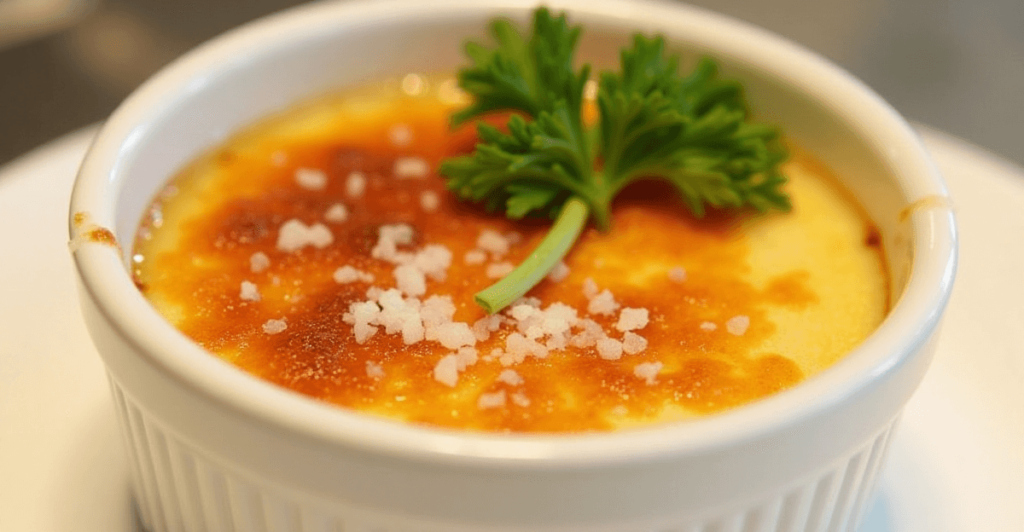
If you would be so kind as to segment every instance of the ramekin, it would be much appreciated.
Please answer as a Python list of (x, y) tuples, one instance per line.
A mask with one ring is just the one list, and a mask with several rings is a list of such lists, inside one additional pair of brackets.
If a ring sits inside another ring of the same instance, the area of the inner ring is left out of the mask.
[(490, 531), (809, 532), (854, 530), (866, 506), (902, 408), (927, 370), (956, 269), (955, 223), (946, 187), (915, 133), (899, 115), (863, 84), (819, 57), (763, 30), (682, 4), (620, 0), (550, 1), (587, 28), (582, 47), (584, 57), (601, 65), (617, 61), (617, 50), (632, 31), (661, 32), (684, 57), (716, 56), (725, 74), (744, 80), (755, 113), (786, 128), (788, 136), (834, 168), (878, 224), (892, 271), (893, 309), (879, 329), (838, 364), (793, 389), (743, 407), (695, 421), (606, 434), (526, 436), (470, 433), (412, 426), (334, 408), (258, 380), (208, 354), (165, 322), (134, 287), (128, 271), (130, 244), (146, 204), (166, 179), (193, 157), (241, 127), (304, 98), (384, 76), (452, 70), (462, 62), (461, 44), (466, 37), (483, 35), (486, 20), (498, 14), (526, 20), (533, 3), (510, 0), (420, 2), (410, 1), (313, 3), (240, 28), (185, 55), (144, 84), (106, 122), (84, 160), (72, 197), (70, 231), (85, 321), (108, 370), (142, 521), (150, 531), (320, 531), (431, 532)]

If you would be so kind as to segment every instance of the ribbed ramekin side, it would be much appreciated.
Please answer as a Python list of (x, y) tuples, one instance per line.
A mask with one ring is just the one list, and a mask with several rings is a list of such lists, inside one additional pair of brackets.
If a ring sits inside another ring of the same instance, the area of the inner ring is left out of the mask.
[(861, 447), (803, 483), (780, 491), (777, 495), (769, 496), (754, 504), (721, 513), (709, 519), (684, 524), (677, 527), (670, 526), (658, 532), (851, 532), (856, 530), (876, 483), (878, 471), (884, 462), (893, 431), (897, 423), (895, 419)]
[[(111, 388), (124, 439), (141, 520), (150, 532), (322, 532), (343, 530), (347, 532), (498, 532), (498, 528), (454, 522), (412, 522), (407, 518), (360, 511), (358, 516), (341, 506), (315, 503), (315, 499), (275, 488), (271, 483), (230, 470), (166, 430), (111, 379)], [(709, 516), (652, 517), (662, 525), (640, 524), (610, 524), (599, 532), (831, 532), (855, 531), (876, 483), (896, 421), (892, 421), (866, 443), (806, 480), (790, 485), (754, 501), (720, 509)], [(542, 528), (546, 532), (592, 532), (592, 527), (562, 525)]]

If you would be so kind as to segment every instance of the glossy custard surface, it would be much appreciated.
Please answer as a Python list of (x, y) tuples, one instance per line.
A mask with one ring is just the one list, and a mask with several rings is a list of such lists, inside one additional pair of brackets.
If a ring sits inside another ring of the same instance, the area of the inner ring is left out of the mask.
[[(616, 201), (611, 232), (587, 229), (565, 262), (564, 279), (542, 281), (526, 303), (543, 311), (556, 303), (576, 311), (571, 321), (530, 321), (551, 334), (531, 330), (508, 311), (490, 323), (471, 297), (504, 269), (521, 261), (543, 236), (550, 220), (514, 222), (455, 199), (435, 172), (441, 158), (473, 149), (473, 128), (449, 131), (446, 117), (458, 102), (449, 85), (409, 76), (403, 82), (320, 99), (264, 121), (232, 137), (177, 174), (155, 200), (135, 242), (133, 264), (137, 285), (163, 316), (205, 349), (257, 376), (306, 395), (352, 409), (416, 423), (488, 431), (539, 432), (606, 430), (701, 416), (740, 405), (790, 387), (829, 366), (865, 338), (887, 312), (887, 277), (876, 230), (822, 166), (797, 150), (785, 167), (794, 208), (791, 213), (714, 213), (703, 219), (694, 219), (669, 187), (652, 182), (629, 188)], [(412, 238), (396, 247), (406, 258), (430, 246), (450, 252), (450, 264), (425, 280), (425, 294), (401, 294), (411, 307), (422, 306), (432, 296), (449, 296), (455, 313), (449, 318), (474, 332), (472, 341), (438, 341), (436, 331), (416, 342), (378, 323), (369, 338), (357, 338), (353, 305), (380, 299), (382, 291), (395, 288), (397, 262), (373, 256), (381, 244), (381, 228), (401, 224), (412, 228)], [(282, 244), (282, 227), (296, 221), (321, 233), (318, 243)], [(646, 320), (625, 320), (623, 309), (646, 312)], [(522, 353), (523, 338), (545, 348)]]

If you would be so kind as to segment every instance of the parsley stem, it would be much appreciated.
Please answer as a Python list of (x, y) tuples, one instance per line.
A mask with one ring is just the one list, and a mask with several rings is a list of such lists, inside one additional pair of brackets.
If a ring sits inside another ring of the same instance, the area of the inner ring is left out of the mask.
[(589, 208), (584, 201), (576, 197), (571, 197), (564, 205), (553, 225), (542, 241), (521, 264), (504, 278), (475, 295), (475, 301), (490, 314), (500, 311), (524, 295), (541, 281), (572, 247), (585, 226), (589, 216)]

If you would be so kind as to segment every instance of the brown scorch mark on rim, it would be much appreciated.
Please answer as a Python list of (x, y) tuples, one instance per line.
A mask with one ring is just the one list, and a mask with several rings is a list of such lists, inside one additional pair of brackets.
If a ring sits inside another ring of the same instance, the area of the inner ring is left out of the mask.
[(952, 210), (953, 206), (949, 197), (940, 195), (927, 195), (914, 201), (901, 209), (898, 215), (898, 220), (902, 222), (906, 221), (914, 212), (927, 209), (938, 208)]

